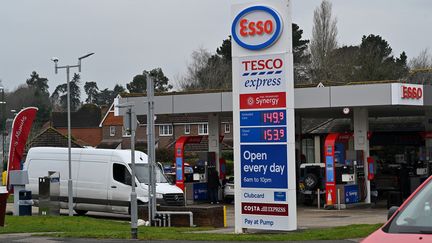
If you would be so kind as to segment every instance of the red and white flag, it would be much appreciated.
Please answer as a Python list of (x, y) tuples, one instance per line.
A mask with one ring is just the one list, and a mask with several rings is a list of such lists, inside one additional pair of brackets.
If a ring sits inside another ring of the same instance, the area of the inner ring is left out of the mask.
[(7, 168), (7, 184), (9, 188), (9, 175), (10, 171), (15, 170), (21, 170), (21, 161), (23, 157), (23, 154), (25, 147), (34, 119), (35, 119), (38, 108), (34, 107), (28, 107), (21, 110), (14, 118), (12, 127), (11, 134), (9, 149), (9, 154)]

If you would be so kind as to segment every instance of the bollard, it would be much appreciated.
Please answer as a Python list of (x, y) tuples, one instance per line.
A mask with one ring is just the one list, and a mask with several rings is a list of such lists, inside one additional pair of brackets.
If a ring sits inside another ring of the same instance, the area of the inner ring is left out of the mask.
[(184, 206), (187, 206), (187, 189), (185, 185), (184, 190)]
[(317, 206), (319, 210), (320, 208), (320, 190), (318, 187), (317, 192)]
[(337, 189), (337, 195), (338, 209), (339, 211), (341, 209), (340, 198), (340, 189)]
[(227, 226), (227, 212), (225, 204), (223, 207), (223, 224), (226, 229)]

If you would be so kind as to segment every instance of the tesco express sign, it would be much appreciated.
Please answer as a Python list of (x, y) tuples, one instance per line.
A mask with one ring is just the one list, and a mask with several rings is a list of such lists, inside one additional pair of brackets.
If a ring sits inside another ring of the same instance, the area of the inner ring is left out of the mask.
[(246, 49), (253, 50), (259, 50), (264, 49), (274, 44), (280, 36), (282, 32), (282, 20), (278, 13), (271, 8), (264, 6), (252, 6), (241, 11), (235, 18), (232, 24), (232, 35), (237, 44)]

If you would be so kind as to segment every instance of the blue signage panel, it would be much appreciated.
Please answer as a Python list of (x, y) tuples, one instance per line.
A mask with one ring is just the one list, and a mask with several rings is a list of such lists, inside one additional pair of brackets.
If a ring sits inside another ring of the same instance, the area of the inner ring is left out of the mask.
[(286, 192), (281, 192), (275, 191), (274, 194), (274, 201), (286, 201)]
[(264, 142), (268, 143), (277, 142), (286, 142), (287, 140), (286, 127), (259, 127), (257, 128), (241, 128), (240, 131), (240, 142), (243, 143)]
[(359, 200), (359, 190), (357, 185), (345, 185), (344, 189), (345, 193), (345, 202), (346, 204), (357, 203)]
[(241, 111), (240, 114), (240, 126), (267, 126), (282, 125), (286, 125), (286, 110), (264, 110), (260, 111)]
[(183, 172), (182, 168), (183, 164), (183, 161), (181, 157), (177, 157), (176, 160), (176, 180), (179, 181), (183, 180)]
[(207, 200), (208, 197), (207, 196), (208, 191), (207, 188), (207, 183), (194, 183), (193, 186), (193, 196), (195, 201), (202, 200)]
[(344, 164), (345, 164), (345, 145), (342, 143), (337, 143), (335, 144), (335, 148), (334, 155), (335, 163)]
[(326, 156), (326, 178), (327, 182), (334, 182), (334, 169), (333, 156)]
[(288, 168), (287, 157), (287, 145), (241, 145), (241, 186), (244, 188), (288, 188), (288, 176), (287, 172)]

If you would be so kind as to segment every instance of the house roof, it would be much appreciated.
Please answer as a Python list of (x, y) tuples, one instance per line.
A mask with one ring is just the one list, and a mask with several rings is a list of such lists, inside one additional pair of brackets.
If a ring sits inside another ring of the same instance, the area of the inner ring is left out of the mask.
[[(75, 112), (71, 112), (71, 128), (79, 128), (98, 127), (101, 120), (101, 113), (100, 108), (85, 108), (79, 110)], [(67, 127), (67, 112), (52, 112), (52, 126), (55, 128)]]
[[(67, 137), (63, 135), (53, 127), (49, 127), (43, 131), (32, 139), (32, 140), (28, 142), (27, 147), (28, 149), (32, 147), (68, 147), (68, 142)], [(84, 146), (82, 146), (72, 139), (71, 142), (71, 147), (81, 148)]]
[[(94, 147), (98, 145), (101, 141), (102, 139), (102, 129), (98, 127), (88, 127), (86, 128), (75, 128), (71, 129), (72, 137), (74, 137), (75, 141), (79, 144), (83, 146), (90, 146)], [(67, 136), (67, 128), (59, 128), (56, 130), (65, 136)]]

